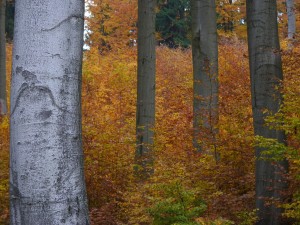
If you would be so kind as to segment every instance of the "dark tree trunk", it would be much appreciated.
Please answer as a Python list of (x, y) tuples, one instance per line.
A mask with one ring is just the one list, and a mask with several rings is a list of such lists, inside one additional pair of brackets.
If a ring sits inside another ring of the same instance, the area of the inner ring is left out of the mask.
[(295, 38), (296, 28), (296, 20), (295, 13), (294, 0), (286, 0), (287, 11), (288, 19), (288, 37), (289, 39), (293, 39)]
[(153, 146), (155, 114), (155, 69), (156, 57), (155, 48), (156, 44), (155, 39), (155, 12), (156, 0), (138, 0), (138, 56), (137, 101), (136, 129), (137, 141), (136, 156), (135, 158), (137, 166), (137, 173), (140, 178), (144, 179), (150, 176), (153, 172)]
[[(277, 22), (277, 9), (276, 0), (269, 0), (265, 1), (259, 0), (247, 0), (248, 36), (249, 56), (251, 80), (252, 106), (253, 112), (254, 130), (255, 134), (267, 138), (272, 138), (277, 140), (281, 143), (285, 143), (286, 138), (283, 131), (271, 129), (265, 125), (265, 119), (267, 115), (266, 110), (270, 113), (277, 113), (282, 102), (282, 97), (278, 88), (283, 78), (282, 66), (279, 42)], [(284, 224), (281, 220), (281, 209), (277, 207), (275, 203), (267, 204), (271, 199), (281, 202), (283, 197), (281, 192), (288, 186), (284, 178), (288, 169), (288, 165), (286, 160), (279, 161), (275, 162), (270, 160), (261, 160), (262, 153), (267, 149), (256, 147), (256, 208), (258, 208), (258, 214), (259, 220), (256, 224), (263, 225), (271, 225)]]
[[(216, 9), (214, 0), (192, 0), (192, 31), (193, 37), (192, 41), (193, 63), (194, 85), (194, 101), (193, 108), (194, 112), (193, 119), (194, 136), (193, 140), (194, 146), (198, 151), (213, 152), (217, 159), (217, 155), (215, 141), (217, 131), (218, 113), (218, 48), (216, 22)], [(210, 149), (212, 145), (214, 149)]]
[(293, 49), (293, 45), (295, 40), (296, 30), (296, 20), (295, 11), (294, 0), (286, 0), (287, 13), (288, 19), (288, 37), (289, 41), (288, 46), (289, 50), (291, 50)]
[(6, 92), (6, 47), (5, 28), (5, 16), (6, 0), (0, 0), (0, 115), (3, 115), (7, 113), (7, 109)]

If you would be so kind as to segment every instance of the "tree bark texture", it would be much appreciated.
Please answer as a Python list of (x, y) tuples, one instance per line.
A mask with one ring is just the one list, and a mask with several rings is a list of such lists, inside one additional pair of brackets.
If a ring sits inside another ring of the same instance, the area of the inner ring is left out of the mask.
[[(217, 39), (216, 16), (216, 8), (214, 0), (192, 0), (192, 33), (193, 37), (192, 42), (193, 66), (194, 85), (193, 116), (193, 123), (194, 135), (193, 139), (194, 147), (199, 151), (209, 151), (213, 147), (215, 152), (215, 137), (217, 132), (218, 114), (218, 46)], [(218, 153), (214, 152), (216, 158)]]
[(295, 13), (294, 0), (286, 0), (287, 13), (288, 19), (288, 39), (292, 39), (291, 40), (295, 38), (296, 30), (296, 20)]
[(3, 115), (7, 113), (7, 109), (6, 92), (6, 47), (5, 28), (5, 14), (6, 4), (6, 0), (0, 0), (0, 115)]
[(86, 191), (83, 170), (83, 157), (81, 135), (81, 74), (83, 39), (84, 0), (53, 0), (49, 1), (39, 0), (17, 0), (16, 2), (11, 96), (11, 125), (10, 188), (10, 207), (11, 225), (56, 225), (60, 224), (77, 225), (89, 224)]
[[(278, 88), (283, 78), (282, 66), (279, 42), (277, 22), (277, 9), (276, 0), (269, 0), (265, 1), (257, 0), (247, 0), (247, 15), (249, 56), (251, 80), (252, 108), (253, 112), (254, 128), (255, 134), (266, 138), (273, 138), (278, 140), (279, 142), (284, 143), (286, 138), (283, 131), (271, 129), (265, 125), (265, 119), (268, 114), (266, 110), (272, 114), (278, 112), (282, 101), (282, 97)], [(256, 208), (258, 209), (259, 225), (270, 225), (285, 224), (280, 220), (282, 210), (273, 204), (266, 204), (270, 199), (282, 201), (282, 191), (286, 188), (287, 184), (284, 178), (288, 168), (287, 161), (284, 160), (276, 162), (269, 160), (261, 160), (262, 153), (265, 149), (256, 147)]]
[(153, 151), (155, 114), (155, 84), (156, 62), (156, 56), (155, 49), (156, 45), (155, 36), (155, 14), (156, 0), (139, 0), (138, 3), (138, 67), (137, 90), (137, 104), (136, 127), (137, 142), (136, 157), (136, 162), (139, 166), (138, 171), (139, 176), (145, 177), (149, 177), (153, 171)]

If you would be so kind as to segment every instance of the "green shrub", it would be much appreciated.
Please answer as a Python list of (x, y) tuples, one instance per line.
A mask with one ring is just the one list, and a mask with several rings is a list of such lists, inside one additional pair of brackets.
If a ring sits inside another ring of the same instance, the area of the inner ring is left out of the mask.
[(162, 185), (157, 189), (162, 193), (161, 198), (148, 210), (153, 219), (153, 225), (192, 225), (196, 224), (195, 219), (200, 216), (205, 212), (207, 207), (203, 200), (194, 192), (183, 187), (181, 183), (177, 182), (170, 184), (166, 185)]

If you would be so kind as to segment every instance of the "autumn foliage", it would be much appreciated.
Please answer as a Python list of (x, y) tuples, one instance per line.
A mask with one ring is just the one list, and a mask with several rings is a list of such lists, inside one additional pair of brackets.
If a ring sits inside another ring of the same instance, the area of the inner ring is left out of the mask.
[[(146, 212), (159, 198), (159, 186), (177, 183), (187, 191), (191, 191), (200, 197), (207, 204), (208, 208), (205, 215), (214, 219), (221, 217), (238, 221), (238, 214), (253, 211), (254, 180), (253, 171), (253, 155), (252, 144), (253, 138), (250, 97), (250, 85), (247, 62), (247, 55), (245, 43), (224, 39), (220, 47), (220, 115), (219, 134), (217, 147), (222, 159), (217, 163), (213, 156), (200, 154), (195, 151), (192, 144), (192, 103), (193, 99), (192, 82), (191, 50), (170, 49), (166, 47), (157, 47), (157, 108), (155, 134), (155, 174), (146, 184), (135, 183), (133, 171), (134, 167), (135, 133), (136, 64), (136, 48), (124, 47), (123, 53), (118, 54), (112, 53), (102, 56), (91, 52), (87, 53), (84, 65), (83, 90), (83, 130), (85, 157), (86, 180), (88, 189), (89, 201), (96, 224), (106, 224), (107, 216), (116, 223), (137, 224), (143, 221), (147, 223), (151, 221), (150, 214)], [(229, 58), (227, 51), (232, 53)]]
[[(170, 49), (164, 46), (157, 47), (156, 112), (155, 141), (154, 148), (155, 156), (154, 175), (144, 183), (138, 182), (134, 174), (136, 91), (137, 48), (128, 44), (135, 34), (128, 31), (136, 29), (136, 3), (129, 1), (97, 1), (102, 7), (91, 7), (94, 17), (87, 20), (93, 32), (90, 36), (90, 50), (84, 53), (82, 88), (82, 115), (83, 145), (85, 157), (85, 176), (92, 224), (98, 225), (141, 224), (238, 224), (242, 225), (253, 224), (255, 220), (254, 190), (255, 186), (254, 169), (254, 138), (252, 120), (247, 44), (233, 35), (222, 35), (219, 39), (219, 80), (220, 84), (218, 137), (215, 143), (221, 159), (216, 161), (215, 156), (196, 152), (192, 143), (193, 92), (192, 59), (191, 49)], [(283, 206), (287, 217), (300, 221), (300, 195), (299, 184), (300, 116), (299, 70), (300, 44), (295, 42), (294, 51), (287, 51), (287, 42), (282, 42), (285, 79), (283, 89), (285, 101), (279, 114), (269, 118), (270, 125), (286, 130), (289, 137), (289, 147), (284, 153), (291, 162), (289, 178), (291, 183), (287, 201)], [(8, 195), (9, 127), (8, 116), (0, 118), (0, 224), (8, 224)], [(11, 67), (11, 46), (8, 46), (8, 56), (7, 69)]]

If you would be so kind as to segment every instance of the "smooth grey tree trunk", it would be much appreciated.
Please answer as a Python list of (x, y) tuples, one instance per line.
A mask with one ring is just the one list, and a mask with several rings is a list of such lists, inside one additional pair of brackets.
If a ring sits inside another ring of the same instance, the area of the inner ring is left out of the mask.
[(149, 177), (153, 172), (153, 152), (155, 113), (155, 90), (156, 56), (155, 49), (156, 45), (155, 36), (155, 20), (156, 12), (155, 14), (156, 0), (138, 0), (138, 62), (137, 95), (137, 105), (136, 126), (137, 144), (135, 161), (139, 166), (137, 174), (143, 178)]
[(5, 30), (5, 16), (6, 0), (0, 0), (0, 115), (3, 115), (7, 113), (7, 109), (6, 92), (6, 49)]
[(86, 191), (83, 170), (83, 156), (81, 140), (81, 72), (83, 41), (83, 30), (84, 0), (53, 0), (49, 1), (39, 0), (17, 0), (15, 8), (15, 21), (12, 78), (11, 95), (11, 116), (10, 127), (11, 131), (10, 180), (10, 207), (11, 225), (56, 225), (60, 224), (75, 225), (89, 224)]
[(289, 49), (292, 49), (293, 45), (293, 41), (295, 40), (296, 30), (296, 20), (295, 11), (294, 0), (286, 0), (287, 13), (288, 19), (288, 29)]
[(215, 0), (192, 0), (191, 11), (192, 9), (192, 32), (193, 36), (192, 43), (193, 65), (194, 85), (194, 90), (193, 111), (194, 109), (193, 121), (194, 135), (193, 140), (194, 146), (197, 150), (206, 152), (211, 151), (212, 147), (216, 158), (218, 158), (216, 150), (215, 139), (217, 133), (218, 113), (218, 48), (217, 37), (216, 14)]
[[(282, 99), (281, 93), (278, 88), (283, 78), (282, 66), (279, 42), (277, 22), (277, 9), (276, 0), (260, 1), (262, 0), (247, 0), (248, 36), (249, 57), (251, 80), (252, 106), (253, 111), (254, 129), (255, 134), (267, 138), (272, 138), (277, 139), (280, 143), (285, 143), (286, 138), (283, 131), (271, 129), (265, 125), (265, 119), (268, 113), (264, 113), (266, 109), (271, 113), (276, 113), (279, 109)], [(256, 208), (258, 209), (259, 225), (270, 225), (285, 224), (281, 220), (281, 209), (276, 207), (275, 204), (266, 204), (270, 199), (282, 201), (282, 191), (286, 188), (287, 184), (284, 178), (288, 168), (287, 161), (284, 160), (276, 162), (261, 159), (262, 153), (265, 149), (256, 147)]]

